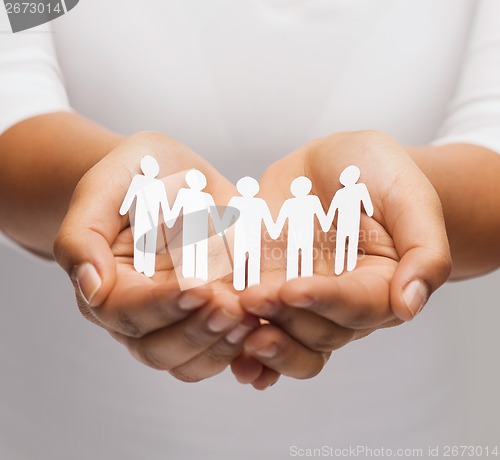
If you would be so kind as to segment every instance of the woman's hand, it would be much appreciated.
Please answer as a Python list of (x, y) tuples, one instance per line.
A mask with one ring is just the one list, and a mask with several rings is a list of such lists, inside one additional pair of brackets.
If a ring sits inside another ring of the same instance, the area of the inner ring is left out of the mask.
[(260, 327), (245, 340), (245, 352), (233, 362), (232, 369), (238, 379), (261, 389), (276, 381), (280, 374), (301, 378), (310, 378), (320, 371), (333, 351), (353, 340), (363, 337), (380, 328), (393, 326), (412, 319), (422, 309), (432, 292), (447, 280), (451, 269), (451, 261), (440, 201), (433, 187), (400, 145), (385, 134), (369, 131), (338, 134), (310, 143), (271, 166), (266, 172), (261, 183), (261, 194), (268, 202), (275, 217), (284, 200), (290, 197), (289, 187), (292, 180), (301, 175), (309, 177), (313, 184), (313, 191), (321, 200), (323, 207), (327, 212), (335, 192), (340, 188), (339, 175), (349, 165), (354, 164), (362, 170), (359, 182), (367, 184), (375, 211), (372, 219), (362, 212), (359, 249), (362, 254), (354, 271), (337, 276), (333, 274), (335, 227), (326, 235), (317, 229), (315, 243), (314, 277), (295, 279), (283, 284), (286, 266), (286, 232), (276, 243), (267, 240), (262, 260), (263, 286), (248, 289), (241, 297), (241, 304), (247, 312), (268, 320), (269, 324)]
[[(144, 155), (153, 155), (161, 166), (159, 178), (195, 168), (203, 172), (207, 178), (207, 192), (212, 194), (216, 203), (226, 203), (234, 193), (234, 187), (207, 163), (183, 145), (163, 135), (155, 133), (140, 133), (127, 139), (105, 157), (84, 176), (76, 188), (68, 212), (57, 237), (54, 249), (56, 259), (69, 274), (75, 286), (78, 304), (82, 314), (88, 319), (106, 329), (115, 339), (124, 344), (135, 357), (147, 365), (157, 369), (166, 370), (179, 379), (186, 381), (197, 381), (220, 372), (240, 353), (244, 336), (259, 324), (257, 319), (242, 311), (237, 296), (232, 293), (231, 279), (221, 280), (206, 286), (200, 286), (184, 291), (180, 291), (170, 254), (157, 254), (155, 274), (151, 279), (135, 271), (133, 265), (133, 239), (128, 217), (119, 216), (119, 209), (133, 176), (139, 173), (139, 164)], [(175, 196), (168, 196), (171, 205)]]

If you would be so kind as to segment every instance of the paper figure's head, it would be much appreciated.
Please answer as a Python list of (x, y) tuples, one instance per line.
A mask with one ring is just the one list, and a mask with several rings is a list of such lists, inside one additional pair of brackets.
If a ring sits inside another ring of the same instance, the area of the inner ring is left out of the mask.
[(155, 158), (149, 155), (147, 155), (142, 158), (140, 165), (143, 173), (146, 177), (156, 178), (158, 176), (160, 169), (159, 165)]
[(308, 178), (304, 176), (300, 176), (292, 181), (290, 188), (292, 194), (296, 197), (301, 197), (305, 196), (309, 194), (312, 188), (312, 182)]
[(360, 171), (358, 167), (353, 165), (351, 165), (344, 169), (340, 176), (339, 180), (341, 184), (345, 186), (354, 185), (358, 180), (360, 176)]
[(239, 193), (244, 197), (254, 197), (258, 193), (260, 188), (258, 181), (251, 177), (247, 176), (242, 178), (237, 182), (236, 186)]
[(205, 175), (201, 172), (195, 169), (194, 169), (187, 172), (185, 178), (187, 184), (192, 190), (199, 191), (203, 190), (206, 187), (207, 183)]

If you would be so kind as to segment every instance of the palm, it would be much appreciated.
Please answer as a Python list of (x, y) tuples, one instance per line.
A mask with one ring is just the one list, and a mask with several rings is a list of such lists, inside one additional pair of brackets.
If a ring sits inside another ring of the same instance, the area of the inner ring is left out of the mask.
[[(169, 247), (169, 242), (177, 248), (181, 248), (177, 241), (182, 237), (176, 228), (174, 233), (162, 223), (158, 231), (158, 252), (156, 256), (155, 270), (155, 274), (149, 278), (138, 272), (134, 268), (134, 245), (132, 229), (129, 225), (119, 233), (116, 239), (111, 246), (111, 249), (115, 258), (117, 274), (117, 283), (115, 289), (121, 291), (122, 295), (126, 295), (127, 292), (136, 292), (139, 290), (147, 292), (156, 287), (163, 288), (170, 286), (175, 289), (179, 289), (179, 279), (181, 276), (181, 267), (179, 261), (173, 261)], [(232, 290), (231, 279), (227, 276), (210, 283), (212, 288)], [(208, 263), (215, 265), (213, 260)], [(173, 238), (169, 237), (173, 234)]]
[[(339, 279), (346, 282), (354, 278), (369, 287), (375, 283), (382, 283), (388, 291), (391, 278), (397, 265), (398, 255), (392, 238), (384, 227), (384, 220), (380, 211), (379, 194), (374, 192), (372, 198), (376, 214), (371, 218), (362, 212), (360, 228), (359, 254), (356, 269), (351, 272), (344, 272)], [(261, 194), (268, 202), (275, 218), (283, 202), (291, 196), (289, 189), (291, 181), (306, 171), (313, 184), (313, 189), (311, 193), (319, 197), (325, 210), (328, 210), (335, 191), (341, 187), (332, 172), (332, 168), (319, 168), (307, 163), (308, 158), (300, 153), (294, 153), (270, 167), (263, 177), (261, 184)], [(279, 239), (275, 242), (265, 233), (262, 263), (262, 282), (278, 286), (286, 279), (287, 225)], [(334, 268), (336, 221), (328, 233), (322, 232), (317, 221), (316, 223), (314, 245), (314, 276), (334, 277)]]
[[(172, 247), (182, 248), (179, 244), (181, 221), (171, 230), (164, 225), (159, 228), (157, 245), (159, 252), (156, 257), (155, 273), (150, 279), (134, 269), (134, 241), (129, 216), (119, 216), (119, 210), (133, 178), (139, 172), (138, 167), (144, 155), (154, 155), (160, 166), (160, 176), (166, 187), (170, 207), (173, 203), (178, 188), (184, 186), (183, 181), (187, 170), (195, 168), (204, 173), (207, 179), (206, 192), (212, 195), (216, 204), (224, 204), (235, 194), (234, 186), (206, 162), (183, 145), (162, 135), (147, 134), (134, 136), (119, 146), (86, 174), (80, 183), (75, 193), (78, 199), (85, 197), (85, 204), (80, 206), (80, 210), (73, 209), (74, 218), (92, 220), (97, 218), (98, 224), (94, 226), (94, 230), (107, 240), (112, 251), (116, 276), (105, 302), (99, 309), (90, 309), (84, 300), (79, 298), (79, 305), (82, 312), (88, 319), (106, 327), (116, 324), (116, 316), (120, 313), (120, 318), (125, 318), (126, 314), (122, 311), (130, 304), (130, 309), (153, 302), (166, 292), (178, 292), (179, 287), (181, 260), (172, 257)], [(230, 280), (226, 277), (213, 283), (211, 287), (227, 290), (231, 289)], [(217, 262), (209, 258), (209, 263)]]

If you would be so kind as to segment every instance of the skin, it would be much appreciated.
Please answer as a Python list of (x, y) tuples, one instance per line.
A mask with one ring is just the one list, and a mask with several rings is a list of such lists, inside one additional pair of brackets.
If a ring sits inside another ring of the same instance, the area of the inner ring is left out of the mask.
[[(440, 147), (404, 148), (385, 134), (376, 132), (340, 133), (310, 143), (271, 166), (262, 179), (261, 190), (276, 215), (283, 200), (289, 197), (288, 184), (301, 173), (311, 178), (324, 209), (328, 209), (331, 198), (340, 185), (333, 181), (348, 164), (356, 164), (361, 170), (376, 172), (360, 177), (369, 189), (375, 210), (373, 220), (363, 216), (361, 220), (361, 235), (376, 235), (359, 243), (365, 254), (354, 271), (337, 277), (332, 276), (332, 264), (321, 258), (315, 261), (315, 277), (298, 279), (282, 284), (286, 264), (281, 258), (263, 259), (267, 274), (263, 279), (267, 285), (245, 291), (240, 302), (247, 311), (267, 320), (269, 324), (253, 332), (245, 341), (245, 352), (231, 364), (233, 371), (240, 382), (251, 383), (260, 390), (274, 383), (282, 374), (298, 378), (310, 378), (320, 371), (333, 351), (378, 329), (398, 325), (413, 318), (417, 313), (408, 309), (402, 295), (405, 285), (414, 279), (421, 279), (428, 288), (428, 296), (451, 275), (452, 279), (460, 279), (485, 273), (498, 267), (500, 260), (500, 242), (497, 231), (500, 225), (495, 199), (499, 191), (500, 159), (496, 154), (476, 146), (462, 145)], [(448, 235), (453, 256), (453, 271), (447, 245)], [(445, 231), (441, 202), (443, 203), (447, 235)], [(476, 206), (479, 195), (482, 205)]]
[[(0, 226), (7, 235), (36, 254), (55, 258), (73, 280), (80, 312), (126, 346), (133, 356), (153, 368), (164, 370), (184, 381), (198, 381), (218, 373), (230, 363), (238, 380), (263, 390), (284, 374), (298, 378), (311, 378), (321, 370), (332, 351), (379, 328), (395, 325), (414, 317), (402, 299), (403, 286), (416, 277), (424, 281), (430, 293), (447, 280), (451, 267), (449, 240), (453, 262), (453, 279), (475, 276), (497, 268), (500, 260), (499, 218), (493, 198), (500, 193), (500, 160), (497, 155), (481, 147), (466, 145), (439, 147), (403, 148), (385, 134), (373, 132), (341, 133), (310, 143), (271, 166), (262, 178), (260, 196), (267, 200), (275, 217), (289, 190), (290, 180), (302, 174), (310, 178), (326, 210), (338, 185), (335, 180), (346, 165), (354, 163), (362, 170), (361, 181), (367, 184), (376, 210), (374, 219), (362, 218), (361, 229), (376, 231), (377, 239), (359, 244), (367, 253), (354, 272), (335, 278), (329, 276), (327, 262), (320, 259), (314, 268), (319, 276), (284, 282), (284, 261), (263, 257), (262, 289), (247, 289), (239, 299), (232, 290), (231, 277), (180, 293), (168, 255), (159, 255), (156, 274), (151, 280), (135, 272), (132, 265), (133, 246), (128, 219), (116, 212), (143, 155), (152, 154), (160, 161), (160, 177), (195, 167), (207, 176), (208, 189), (218, 205), (225, 205), (236, 193), (233, 186), (212, 167), (185, 146), (162, 134), (145, 132), (127, 138), (114, 134), (75, 114), (54, 113), (23, 121), (0, 136), (0, 149), (4, 162), (0, 174)], [(102, 284), (88, 303), (74, 275), (83, 264), (93, 264)], [(219, 314), (224, 318), (217, 332), (208, 329), (209, 320)], [(283, 249), (285, 239), (265, 243)], [(264, 357), (256, 351), (272, 348)], [(483, 206), (476, 206), (479, 195)], [(260, 325), (257, 317), (268, 321)]]
[[(314, 184), (313, 194), (319, 196), (324, 209), (328, 209), (335, 192), (340, 186), (338, 179), (342, 170), (353, 163), (363, 171), (371, 171), (360, 179), (368, 187), (375, 211), (372, 219), (362, 214), (360, 225), (360, 248), (365, 254), (353, 272), (345, 272), (340, 276), (333, 275), (333, 260), (328, 256), (334, 250), (335, 226), (326, 235), (318, 230), (315, 241), (319, 256), (315, 261), (315, 276), (283, 282), (286, 264), (283, 258), (271, 257), (264, 259), (263, 287), (249, 289), (242, 294), (241, 303), (247, 311), (267, 320), (271, 323), (253, 333), (245, 340), (245, 352), (278, 373), (297, 378), (310, 378), (320, 371), (333, 351), (353, 340), (363, 337), (380, 328), (393, 326), (412, 319), (416, 313), (408, 308), (403, 296), (403, 290), (412, 280), (421, 280), (426, 290), (426, 298), (446, 280), (450, 274), (451, 262), (440, 201), (433, 187), (402, 147), (388, 136), (377, 132), (340, 133), (311, 143), (310, 143), (271, 166), (262, 179), (261, 189), (275, 215), (289, 194), (287, 187), (293, 178), (304, 173)], [(245, 381), (246, 370), (238, 358), (233, 364), (233, 370), (240, 381)], [(286, 236), (277, 243), (276, 249), (285, 250)], [(280, 176), (276, 171), (288, 171)]]

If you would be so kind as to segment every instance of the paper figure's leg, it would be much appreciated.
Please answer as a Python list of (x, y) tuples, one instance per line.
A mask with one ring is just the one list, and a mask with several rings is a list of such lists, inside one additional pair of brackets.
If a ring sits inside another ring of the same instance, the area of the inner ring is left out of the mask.
[(249, 253), (248, 264), (248, 287), (260, 284), (260, 256), (261, 256), (260, 252), (260, 248)]
[(310, 276), (314, 275), (313, 274), (313, 248), (308, 246), (307, 250), (303, 248), (301, 250), (301, 277)]
[(195, 278), (195, 244), (188, 244), (183, 246), (182, 255), (182, 274), (184, 278)]
[(195, 244), (195, 277), (204, 281), (208, 281), (208, 241), (209, 240), (205, 239), (200, 241)]
[(147, 233), (146, 232), (145, 239), (144, 266), (144, 274), (149, 277), (153, 276), (155, 272), (156, 249), (157, 237), (157, 228), (154, 228)]
[(353, 271), (357, 264), (358, 250), (358, 246), (359, 232), (349, 235), (348, 245), (347, 258), (347, 271)]
[(241, 291), (245, 289), (246, 261), (246, 252), (239, 250), (234, 252), (233, 269), (233, 285), (236, 290)]
[(291, 246), (289, 245), (287, 249), (287, 267), (286, 280), (290, 280), (298, 277), (298, 262), (299, 264), (298, 255), (298, 249), (295, 245)]
[(145, 262), (144, 259), (145, 253), (144, 255), (145, 247), (145, 235), (141, 235), (134, 238), (134, 269), (140, 273), (144, 272), (144, 266)]
[(345, 250), (346, 236), (337, 232), (336, 239), (335, 265), (335, 274), (340, 275), (344, 270), (345, 254)]

